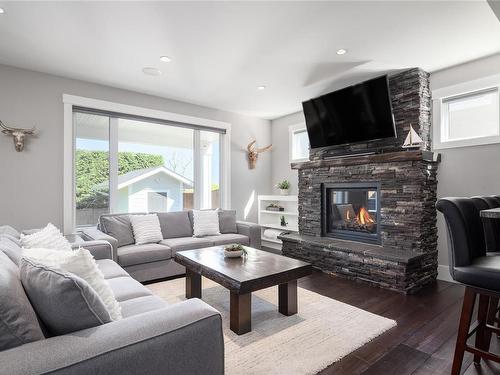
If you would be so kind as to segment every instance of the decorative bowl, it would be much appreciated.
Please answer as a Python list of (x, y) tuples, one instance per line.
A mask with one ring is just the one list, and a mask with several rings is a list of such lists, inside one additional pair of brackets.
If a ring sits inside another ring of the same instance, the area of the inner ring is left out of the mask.
[(224, 256), (230, 258), (237, 258), (242, 256), (243, 254), (243, 250), (231, 251), (224, 250)]

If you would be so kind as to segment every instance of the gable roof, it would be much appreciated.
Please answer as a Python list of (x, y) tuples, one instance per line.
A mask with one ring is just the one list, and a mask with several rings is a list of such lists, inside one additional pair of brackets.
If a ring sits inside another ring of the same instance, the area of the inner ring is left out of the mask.
[(163, 166), (158, 167), (154, 167), (131, 171), (124, 174), (118, 176), (118, 189), (121, 189), (125, 187), (147, 178), (155, 175), (161, 173), (165, 174), (179, 181), (188, 186), (193, 186), (193, 182), (181, 175)]

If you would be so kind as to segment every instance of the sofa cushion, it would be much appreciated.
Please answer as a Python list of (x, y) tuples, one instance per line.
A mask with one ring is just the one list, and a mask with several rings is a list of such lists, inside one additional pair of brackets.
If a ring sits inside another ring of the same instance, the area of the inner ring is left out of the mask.
[(131, 299), (121, 302), (122, 314), (124, 318), (163, 308), (169, 305), (159, 297), (155, 296), (144, 296), (140, 297)]
[(20, 238), (20, 233), (14, 228), (8, 225), (3, 225), (1, 226), (0, 227), (0, 235), (4, 235), (3, 234), (11, 236), (16, 238)]
[(146, 263), (170, 259), (172, 256), (172, 252), (170, 248), (162, 243), (158, 244), (129, 245), (117, 248), (118, 262), (121, 266), (129, 266)]
[(174, 256), (177, 251), (196, 249), (200, 248), (213, 246), (214, 244), (213, 240), (207, 239), (207, 237), (200, 238), (192, 237), (183, 237), (181, 238), (176, 238), (166, 239), (160, 242), (160, 243), (168, 246), (172, 251), (172, 256)]
[(191, 220), (190, 220), (188, 211), (182, 211), (178, 212), (159, 213), (157, 214), (159, 219), (162, 232), (164, 239), (172, 238), (187, 237), (191, 237), (193, 234), (193, 229)]
[(126, 277), (122, 277), (112, 278), (107, 280), (113, 291), (116, 299), (120, 302), (130, 299), (146, 296), (152, 295), (151, 291), (135, 280), (132, 277), (128, 276)]
[(117, 240), (118, 244), (117, 246), (119, 247), (135, 243), (132, 227), (130, 221), (129, 214), (107, 214), (105, 215), (101, 215), (99, 219), (99, 229), (103, 232), (113, 237)]
[(224, 234), (229, 233), (237, 233), (236, 215), (236, 211), (234, 210), (220, 210), (218, 211), (219, 215), (219, 223), (220, 233)]
[(30, 259), (22, 257), (19, 270), (22, 283), (38, 315), (51, 335), (61, 335), (97, 326), (111, 321), (111, 318), (101, 298), (87, 282), (74, 274), (46, 266)]
[(249, 242), (249, 237), (244, 235), (232, 233), (225, 233), (227, 234), (222, 234), (214, 236), (208, 236), (203, 238), (208, 240), (213, 241), (215, 246), (233, 244), (249, 245), (250, 241)]
[(103, 259), (99, 260), (96, 260), (97, 265), (99, 269), (103, 274), (105, 279), (112, 279), (110, 278), (129, 276), (128, 273), (115, 262), (109, 259)]
[(22, 255), (22, 250), (19, 244), (14, 241), (9, 235), (5, 235), (2, 237), (0, 237), (0, 250), (8, 256), (10, 260), (18, 266)]
[(1, 351), (35, 341), (41, 340), (45, 338), (32, 306), (28, 299), (19, 277), (19, 268), (2, 252), (0, 252), (0, 351)]
[(198, 237), (202, 237), (210, 235), (216, 235), (220, 234), (219, 221), (219, 216), (217, 210), (192, 210), (193, 220), (193, 236)]

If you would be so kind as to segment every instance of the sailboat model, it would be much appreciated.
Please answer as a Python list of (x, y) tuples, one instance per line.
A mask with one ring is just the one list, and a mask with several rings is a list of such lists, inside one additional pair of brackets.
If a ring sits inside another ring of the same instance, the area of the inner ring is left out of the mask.
[(418, 148), (423, 142), (423, 141), (416, 131), (414, 129), (410, 123), (410, 129), (402, 147), (405, 148)]

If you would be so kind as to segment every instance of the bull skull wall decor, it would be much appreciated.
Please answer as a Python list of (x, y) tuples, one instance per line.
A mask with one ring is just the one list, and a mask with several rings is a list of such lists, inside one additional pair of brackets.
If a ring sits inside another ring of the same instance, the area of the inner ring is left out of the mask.
[(37, 129), (34, 127), (30, 129), (20, 128), (14, 128), (6, 126), (1, 120), (0, 122), (0, 126), (2, 129), (2, 133), (8, 135), (12, 135), (16, 151), (19, 152), (23, 151), (24, 148), (25, 138), (26, 135), (34, 135)]
[(250, 142), (247, 147), (248, 153), (248, 157), (249, 169), (255, 169), (257, 160), (258, 158), (258, 154), (269, 150), (272, 148), (272, 144), (262, 148), (256, 148), (255, 145), (256, 141), (254, 140), (254, 141)]

